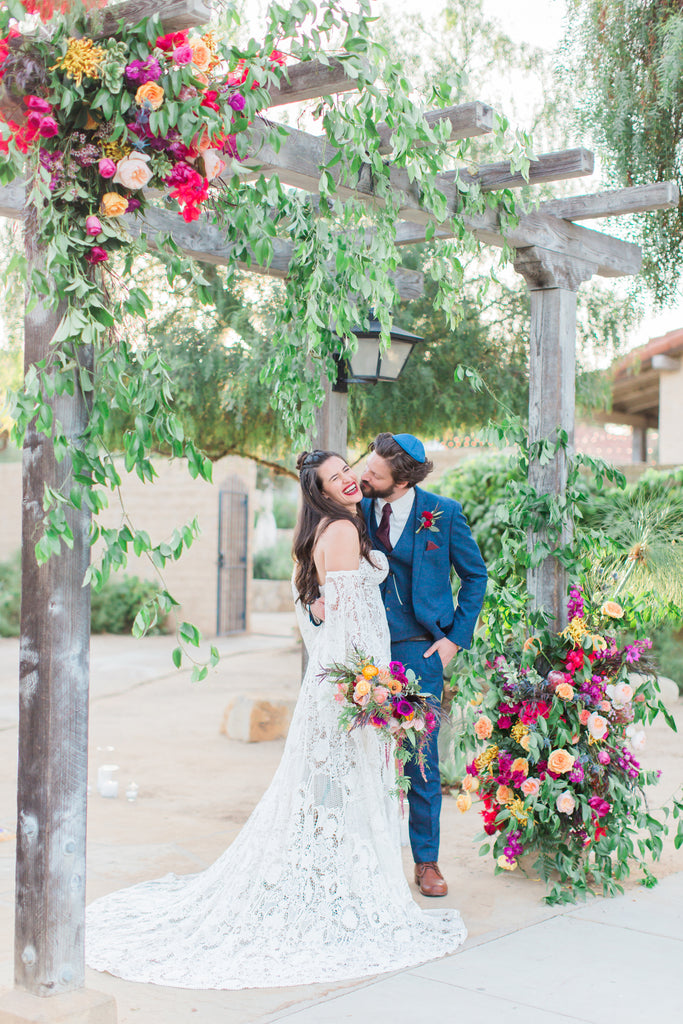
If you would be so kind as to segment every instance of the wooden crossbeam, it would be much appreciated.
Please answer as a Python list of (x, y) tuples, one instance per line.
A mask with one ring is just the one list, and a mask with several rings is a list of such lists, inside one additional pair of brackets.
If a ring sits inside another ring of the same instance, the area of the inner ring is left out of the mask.
[(630, 426), (643, 429), (658, 428), (658, 418), (656, 415), (634, 414), (612, 410), (607, 412), (591, 412), (591, 417), (599, 423), (610, 423)]
[(200, 0), (162, 0), (152, 5), (146, 0), (125, 0), (125, 2), (112, 5), (96, 15), (103, 18), (101, 29), (97, 19), (95, 35), (99, 38), (116, 34), (121, 20), (128, 25), (136, 25), (144, 18), (148, 17), (156, 10), (160, 18), (164, 32), (180, 31), (209, 23), (211, 14), (211, 4)]
[[(455, 140), (490, 133), (493, 129), (493, 111), (491, 107), (481, 101), (475, 101), (464, 104), (426, 113), (425, 120), (430, 128), (443, 121), (449, 122), (451, 126), (449, 140)], [(393, 130), (390, 126), (383, 122), (377, 126), (381, 141), (379, 151), (384, 154), (391, 152), (393, 146), (392, 142)]]
[(540, 204), (540, 211), (572, 221), (647, 212), (654, 210), (675, 208), (679, 202), (679, 189), (676, 181), (666, 181), (641, 186), (605, 191), (594, 194), (574, 196), (548, 201)]
[[(549, 215), (533, 212), (522, 216), (517, 226), (502, 233), (497, 212), (488, 209), (481, 215), (465, 218), (465, 226), (484, 242), (498, 246), (506, 243), (518, 249), (534, 245), (570, 256), (575, 256), (595, 264), (597, 273), (604, 276), (632, 275), (639, 271), (641, 264), (640, 247)], [(318, 191), (321, 170), (336, 152), (325, 138), (287, 127), (277, 150), (270, 140), (270, 127), (262, 120), (252, 126), (253, 150), (244, 163), (268, 176), (276, 174), (283, 183), (314, 193)], [(419, 188), (403, 169), (393, 168), (389, 173), (391, 187), (400, 204), (399, 215), (409, 225), (399, 225), (397, 240), (399, 245), (424, 240), (424, 229), (433, 218), (420, 204)], [(342, 198), (353, 196), (372, 205), (384, 202), (376, 193), (373, 176), (368, 165), (363, 166), (355, 182), (344, 182), (341, 163), (328, 169)], [(437, 175), (435, 184), (445, 194), (448, 217), (458, 215), (461, 197), (454, 184), (443, 175)], [(438, 231), (439, 237), (445, 237), (447, 228)]]
[(517, 188), (529, 184), (536, 184), (573, 178), (592, 174), (594, 170), (594, 153), (584, 148), (580, 147), (572, 149), (552, 152), (540, 155), (537, 159), (530, 162), (528, 173), (528, 180), (519, 172), (511, 172), (509, 162), (500, 162), (482, 165), (477, 171), (472, 173), (464, 169), (443, 172), (442, 178), (452, 181), (458, 180), (466, 184), (478, 184), (484, 192), (505, 188)]
[(270, 107), (274, 107), (307, 100), (323, 96), (358, 90), (358, 81), (347, 74), (344, 62), (334, 58), (327, 66), (319, 61), (308, 61), (286, 67), (287, 81), (283, 78), (280, 85), (270, 89)]
[[(256, 274), (284, 279), (289, 271), (293, 253), (293, 246), (288, 240), (273, 238), (273, 258), (268, 266), (261, 265), (253, 258), (235, 260), (235, 245), (226, 241), (223, 232), (203, 215), (191, 224), (184, 222), (177, 213), (155, 207), (149, 207), (143, 216), (126, 215), (120, 219), (132, 236), (138, 238), (144, 231), (150, 248), (155, 250), (157, 236), (170, 234), (174, 241), (186, 255), (200, 262), (222, 265), (236, 262), (240, 268)], [(8, 186), (0, 187), (0, 216), (12, 219), (21, 219), (25, 212), (25, 192), (23, 182), (15, 182)], [(389, 273), (389, 277), (393, 280), (401, 299), (408, 301), (420, 297), (424, 292), (424, 276), (421, 272), (401, 268)]]

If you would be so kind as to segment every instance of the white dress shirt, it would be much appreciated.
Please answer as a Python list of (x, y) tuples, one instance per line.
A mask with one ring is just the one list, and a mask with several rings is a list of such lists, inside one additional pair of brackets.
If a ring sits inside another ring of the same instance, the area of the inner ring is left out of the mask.
[[(390, 542), (393, 549), (397, 545), (411, 513), (415, 497), (414, 487), (410, 487), (401, 497), (391, 502), (390, 531)], [(388, 502), (384, 499), (378, 498), (373, 501), (377, 527), (380, 525), (383, 508)]]

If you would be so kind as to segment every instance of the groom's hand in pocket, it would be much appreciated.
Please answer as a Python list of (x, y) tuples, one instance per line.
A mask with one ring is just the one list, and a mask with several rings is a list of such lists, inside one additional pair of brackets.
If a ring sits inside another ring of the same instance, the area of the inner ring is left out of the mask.
[(438, 652), (442, 662), (444, 669), (460, 649), (459, 645), (455, 644), (446, 637), (442, 637), (431, 645), (424, 654), (425, 659), (429, 657), (436, 652)]

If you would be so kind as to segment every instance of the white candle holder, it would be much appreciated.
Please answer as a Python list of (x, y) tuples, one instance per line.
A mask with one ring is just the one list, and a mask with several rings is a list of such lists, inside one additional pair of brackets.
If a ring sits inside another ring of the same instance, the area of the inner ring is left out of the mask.
[(97, 787), (99, 795), (106, 798), (118, 798), (119, 783), (115, 775), (119, 769), (118, 765), (107, 764), (99, 766), (97, 776)]

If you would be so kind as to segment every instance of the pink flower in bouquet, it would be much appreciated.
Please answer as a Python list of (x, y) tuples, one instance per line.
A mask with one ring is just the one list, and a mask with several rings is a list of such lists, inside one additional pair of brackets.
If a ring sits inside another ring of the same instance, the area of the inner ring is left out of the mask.
[(582, 709), (579, 715), (579, 720), (581, 725), (587, 725), (588, 721), (590, 717), (591, 713), (588, 709)]
[(633, 698), (634, 692), (632, 687), (627, 683), (622, 681), (615, 684), (611, 684), (606, 687), (606, 691), (608, 696), (612, 701), (615, 707), (622, 707), (630, 702)]
[(39, 131), (42, 138), (51, 138), (59, 133), (59, 126), (56, 120), (52, 117), (47, 116), (42, 119)]
[(609, 813), (611, 806), (609, 802), (598, 796), (593, 796), (589, 798), (589, 804), (598, 818), (605, 816)]
[(173, 50), (172, 57), (174, 62), (178, 65), (185, 65), (191, 63), (193, 59), (193, 53), (192, 49), (188, 43), (184, 43)]
[(412, 705), (409, 701), (399, 700), (395, 706), (395, 714), (400, 716), (405, 719), (411, 719), (414, 715), (414, 710)]
[(235, 92), (229, 97), (228, 102), (229, 106), (236, 112), (240, 112), (244, 109), (246, 101), (243, 95), (239, 92)]
[(590, 735), (596, 740), (601, 740), (606, 736), (609, 727), (607, 720), (596, 712), (592, 712), (589, 716), (586, 723)]
[(99, 235), (102, 231), (102, 225), (98, 217), (94, 215), (91, 215), (86, 218), (85, 225), (87, 234), (93, 237)]
[(537, 796), (540, 790), (541, 783), (537, 778), (531, 777), (527, 777), (522, 784), (521, 790), (525, 797), (533, 797)]
[(393, 717), (389, 719), (388, 725), (391, 735), (396, 735), (402, 728), (402, 724), (397, 718)]
[(425, 723), (427, 731), (431, 733), (434, 729), (436, 725), (437, 720), (436, 716), (433, 712), (428, 710), (425, 714)]
[(492, 735), (493, 729), (493, 725), (490, 719), (486, 715), (482, 715), (474, 722), (474, 731), (476, 736), (480, 739), (487, 739)]
[(415, 717), (411, 723), (413, 728), (417, 732), (422, 732), (425, 728), (425, 722), (423, 718)]
[(101, 176), (106, 179), (112, 178), (116, 173), (117, 168), (115, 162), (109, 158), (102, 158), (98, 163), (98, 171)]
[(34, 95), (29, 95), (24, 98), (24, 102), (30, 111), (34, 111), (40, 114), (50, 114), (52, 110), (51, 104), (42, 98)]
[(565, 791), (559, 795), (556, 801), (557, 810), (561, 813), (566, 814), (570, 814), (574, 811), (576, 803), (573, 795), (569, 791)]
[(600, 750), (597, 755), (598, 760), (601, 764), (606, 765), (610, 763), (611, 759), (610, 754), (605, 750)]
[(608, 714), (612, 709), (611, 702), (607, 700), (603, 700), (600, 705), (600, 709), (603, 713)]
[(547, 679), (549, 687), (554, 692), (557, 686), (567, 681), (567, 674), (559, 670), (553, 670), (548, 673)]
[(336, 692), (334, 696), (334, 700), (339, 703), (343, 703), (346, 698), (346, 691), (344, 686), (338, 683), (336, 690)]
[(373, 693), (374, 700), (379, 704), (383, 704), (387, 700), (389, 696), (389, 690), (384, 686), (375, 686)]

